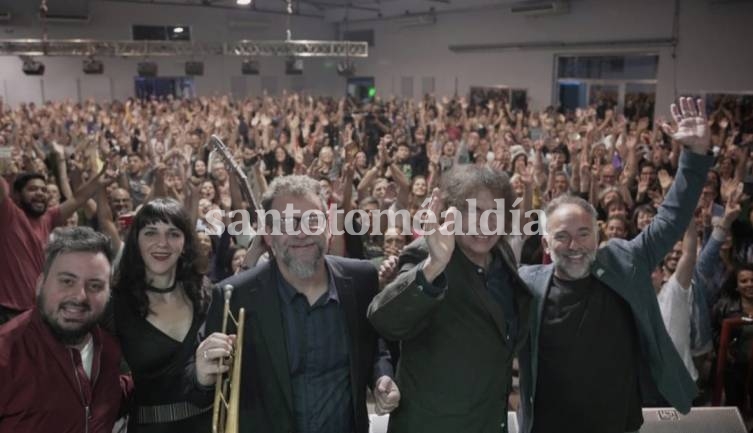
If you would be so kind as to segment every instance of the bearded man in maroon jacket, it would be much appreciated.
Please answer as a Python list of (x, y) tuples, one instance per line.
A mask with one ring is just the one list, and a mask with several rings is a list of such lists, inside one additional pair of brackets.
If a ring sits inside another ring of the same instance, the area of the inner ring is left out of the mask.
[(122, 412), (131, 390), (131, 378), (120, 374), (121, 353), (116, 340), (99, 326), (110, 298), (110, 284), (112, 251), (107, 237), (88, 228), (78, 227), (54, 231), (52, 241), (48, 244), (43, 271), (37, 283), (37, 306), (0, 327), (0, 433), (20, 432), (51, 433), (75, 432), (110, 433)]

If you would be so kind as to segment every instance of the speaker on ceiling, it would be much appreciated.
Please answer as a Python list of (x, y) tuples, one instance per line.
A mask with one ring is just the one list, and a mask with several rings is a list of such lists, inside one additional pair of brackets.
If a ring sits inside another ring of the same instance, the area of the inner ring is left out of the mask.
[(243, 75), (258, 75), (260, 68), (259, 62), (256, 60), (247, 59), (242, 62), (242, 66), (241, 70)]
[(157, 64), (153, 62), (139, 62), (137, 68), (138, 75), (142, 77), (153, 77), (157, 76), (158, 70)]
[(43, 75), (45, 71), (45, 65), (41, 62), (29, 59), (23, 61), (22, 70), (24, 74), (29, 75)]
[(83, 72), (86, 74), (102, 74), (104, 70), (104, 66), (102, 61), (97, 60), (93, 59), (84, 59), (83, 64)]
[(345, 77), (351, 77), (355, 75), (356, 69), (354, 63), (349, 60), (344, 61), (337, 63), (337, 71), (338, 75)]
[(292, 58), (286, 60), (285, 71), (286, 75), (299, 75), (303, 74), (303, 60), (301, 59)]
[(186, 75), (191, 76), (202, 76), (204, 72), (204, 63), (199, 61), (189, 61), (185, 63), (185, 71)]

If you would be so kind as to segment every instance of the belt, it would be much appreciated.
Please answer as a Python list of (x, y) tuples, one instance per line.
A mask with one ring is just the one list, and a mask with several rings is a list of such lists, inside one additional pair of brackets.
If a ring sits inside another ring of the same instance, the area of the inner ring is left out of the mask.
[(213, 407), (200, 408), (188, 402), (179, 402), (170, 404), (151, 406), (137, 406), (136, 419), (138, 424), (166, 423), (178, 421), (198, 415), (208, 411)]

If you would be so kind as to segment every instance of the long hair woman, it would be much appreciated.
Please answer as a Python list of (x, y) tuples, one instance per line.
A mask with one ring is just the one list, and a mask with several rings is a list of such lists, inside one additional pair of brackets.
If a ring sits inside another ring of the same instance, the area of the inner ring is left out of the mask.
[(211, 408), (198, 408), (184, 400), (181, 383), (184, 365), (193, 352), (196, 336), (205, 311), (201, 285), (202, 279), (200, 261), (194, 227), (182, 205), (171, 199), (156, 199), (145, 204), (137, 213), (126, 238), (122, 257), (115, 276), (113, 307), (115, 331), (134, 379), (135, 389), (134, 404), (130, 411), (128, 432), (133, 433), (174, 433), (207, 432), (210, 428)]

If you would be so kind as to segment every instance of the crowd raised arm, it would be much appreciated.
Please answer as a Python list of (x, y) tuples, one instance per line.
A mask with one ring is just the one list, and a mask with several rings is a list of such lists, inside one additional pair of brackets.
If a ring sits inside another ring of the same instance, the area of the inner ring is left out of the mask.
[[(356, 348), (362, 363), (345, 372), (356, 385), (379, 391), (380, 409), (386, 413), (396, 408), (395, 395), (421, 402), (423, 387), (461, 387), (462, 374), (429, 385), (409, 383), (408, 374), (430, 382), (431, 370), (424, 370), (419, 360), (438, 356), (457, 368), (474, 368), (490, 356), (513, 357), (528, 333), (528, 282), (517, 279), (518, 265), (556, 262), (540, 233), (509, 234), (499, 239), (424, 235), (424, 230), (450, 225), (454, 218), (409, 227), (396, 215), (407, 213), (411, 219), (425, 209), (439, 213), (451, 206), (465, 217), (464, 199), (475, 197), (480, 203), (503, 197), (507, 211), (519, 212), (518, 228), (533, 225), (546, 207), (577, 197), (595, 209), (594, 243), (604, 252), (613, 244), (641, 250), (668, 330), (690, 373), (708, 379), (699, 361), (715, 353), (722, 319), (753, 314), (749, 264), (753, 261), (753, 114), (748, 106), (728, 100), (678, 107), (669, 121), (640, 110), (598, 105), (571, 110), (548, 107), (513, 107), (507, 99), (485, 100), (427, 95), (417, 101), (392, 97), (362, 101), (284, 92), (276, 96), (264, 94), (239, 100), (224, 96), (177, 99), (170, 97), (120, 101), (57, 101), (0, 108), (0, 250), (0, 325), (33, 308), (47, 240), (56, 227), (88, 226), (108, 237), (114, 270), (125, 260), (139, 270), (132, 276), (133, 294), (122, 287), (128, 276), (120, 272), (115, 301), (130, 303), (117, 314), (174, 339), (208, 337), (201, 351), (184, 350), (171, 366), (194, 360), (199, 379), (189, 384), (191, 400), (170, 394), (165, 401), (137, 403), (144, 407), (172, 404), (190, 405), (183, 420), (203, 416), (206, 386), (212, 383), (209, 361), (226, 354), (217, 348), (233, 345), (231, 337), (205, 334), (192, 324), (211, 318), (210, 331), (218, 330), (212, 288), (228, 278), (250, 288), (258, 284), (243, 277), (254, 271), (271, 281), (282, 297), (295, 291), (329, 296), (334, 303), (349, 302), (346, 283), (329, 283), (322, 270), (347, 278), (355, 275), (367, 282), (352, 308), (362, 317), (336, 324), (333, 330), (368, 329)], [(300, 252), (295, 242), (256, 233), (272, 223), (231, 211), (255, 210), (244, 193), (243, 176), (256, 197), (268, 197), (268, 204), (301, 203), (326, 211), (327, 219), (321, 254), (342, 258), (317, 262), (314, 279), (279, 258), (288, 251)], [(470, 294), (487, 284), (492, 316), (515, 316), (508, 320), (466, 323), (475, 338), (437, 324), (435, 316), (460, 314), (450, 302), (464, 283)], [(455, 399), (424, 401), (394, 416), (402, 431), (411, 431), (422, 410), (459, 410), (464, 398), (507, 392), (512, 369), (505, 368), (502, 380), (459, 389)], [(170, 269), (161, 269), (167, 246), (150, 255), (143, 237), (150, 229), (169, 246), (179, 234), (190, 253), (190, 264), (178, 253)], [(701, 152), (711, 168), (699, 182), (700, 198), (678, 203), (674, 195), (696, 168)], [(280, 410), (323, 410), (340, 417), (334, 409), (304, 405), (307, 395), (280, 390)], [(400, 355), (396, 340), (412, 355), (396, 376), (377, 334), (389, 340), (392, 365)], [(471, 422), (486, 426), (500, 403), (484, 397)], [(288, 325), (303, 319), (292, 294), (288, 304), (275, 306)], [(209, 143), (213, 134), (226, 144), (235, 164), (228, 164)], [(135, 341), (140, 333), (115, 322), (120, 341)], [(694, 220), (689, 229), (673, 225), (667, 209)], [(330, 345), (333, 363), (343, 360), (348, 345)], [(516, 275), (512, 280), (485, 282), (492, 270)], [(124, 348), (138, 371), (141, 345)], [(355, 432), (364, 428), (362, 412), (345, 421)], [(433, 346), (432, 334), (452, 342), (450, 349)], [(725, 383), (733, 397), (742, 398), (730, 375)], [(696, 131), (688, 132), (687, 118), (704, 119)], [(246, 225), (251, 229), (241, 235), (219, 228)], [(292, 345), (303, 337), (275, 330)], [(291, 353), (284, 361), (303, 362), (305, 353)], [(694, 142), (703, 126), (709, 146)], [(368, 270), (344, 259), (370, 260)], [(322, 320), (331, 320), (328, 301), (323, 303)], [(448, 421), (436, 431), (461, 428)], [(174, 313), (176, 326), (160, 319)], [(261, 359), (269, 369), (280, 359)], [(273, 416), (258, 406), (254, 416)], [(443, 350), (469, 355), (460, 360)], [(341, 399), (349, 391), (332, 389)], [(292, 375), (290, 386), (305, 378)], [(497, 306), (517, 305), (514, 311)], [(498, 241), (506, 247), (495, 253)], [(476, 343), (486, 351), (473, 352)]]

